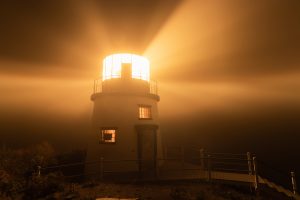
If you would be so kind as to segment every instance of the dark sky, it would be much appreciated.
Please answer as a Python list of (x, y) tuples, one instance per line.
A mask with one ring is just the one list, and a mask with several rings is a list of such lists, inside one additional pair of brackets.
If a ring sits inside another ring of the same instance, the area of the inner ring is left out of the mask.
[[(70, 148), (84, 147), (84, 137), (90, 125), (92, 103), (89, 99), (93, 86), (93, 79), (100, 76), (102, 58), (108, 54), (118, 52), (132, 52), (147, 56), (151, 63), (151, 76), (159, 82), (161, 130), (172, 142), (178, 140), (191, 144), (226, 151), (252, 151), (272, 162), (287, 159), (285, 168), (298, 167), (300, 172), (300, 164), (293, 160), (300, 157), (300, 88), (300, 0), (253, 0), (249, 1), (231, 0), (140, 0), (36, 1), (3, 1), (0, 6), (0, 84), (1, 142), (11, 146), (21, 146), (44, 140), (52, 141), (55, 145)], [(279, 155), (270, 158), (270, 154)]]

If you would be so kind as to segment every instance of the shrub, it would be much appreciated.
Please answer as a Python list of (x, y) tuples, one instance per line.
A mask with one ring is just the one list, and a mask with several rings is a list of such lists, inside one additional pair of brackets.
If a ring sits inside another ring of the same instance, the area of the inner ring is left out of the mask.
[(15, 196), (20, 195), (20, 193), (31, 191), (31, 190), (38, 194), (38, 189), (41, 189), (43, 194), (47, 191), (52, 191), (61, 185), (55, 179), (62, 177), (55, 174), (50, 174), (44, 177), (39, 177), (37, 180), (37, 176), (33, 176), (37, 166), (47, 166), (56, 162), (54, 149), (47, 141), (42, 143), (28, 148), (17, 149), (17, 150), (4, 149), (0, 150), (0, 195), (8, 197), (14, 199)]
[(42, 176), (33, 176), (29, 182), (27, 184), (26, 188), (24, 192), (24, 199), (32, 199), (44, 197), (48, 195), (58, 191), (62, 191), (64, 188), (64, 181), (63, 177), (61, 173), (49, 173), (49, 174)]

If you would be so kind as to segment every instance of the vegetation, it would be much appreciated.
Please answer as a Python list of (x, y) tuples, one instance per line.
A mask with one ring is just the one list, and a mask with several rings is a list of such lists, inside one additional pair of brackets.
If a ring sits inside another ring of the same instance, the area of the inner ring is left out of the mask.
[(59, 173), (50, 173), (40, 177), (37, 166), (44, 167), (49, 166), (57, 163), (56, 156), (54, 149), (51, 145), (46, 142), (30, 147), (16, 150), (4, 149), (0, 151), (0, 198), (15, 199), (21, 197), (24, 199), (31, 199), (41, 197), (53, 192), (57, 191), (62, 188), (62, 180), (61, 182), (63, 176)]

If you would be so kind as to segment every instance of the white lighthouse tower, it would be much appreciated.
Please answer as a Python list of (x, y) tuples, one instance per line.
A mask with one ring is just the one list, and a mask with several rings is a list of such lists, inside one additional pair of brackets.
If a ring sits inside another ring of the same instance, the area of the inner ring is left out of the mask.
[[(144, 172), (155, 171), (158, 165), (158, 159), (162, 157), (162, 153), (161, 138), (159, 130), (158, 109), (157, 104), (160, 98), (157, 93), (157, 84), (150, 79), (150, 65), (148, 60), (144, 57), (133, 54), (122, 53), (110, 55), (103, 59), (102, 78), (95, 81), (94, 92), (91, 96), (91, 100), (94, 102), (94, 106), (92, 118), (92, 134), (87, 153), (87, 161), (93, 162), (101, 158), (104, 164), (104, 171), (119, 172)], [(86, 165), (86, 173), (94, 174), (99, 169), (99, 165)]]

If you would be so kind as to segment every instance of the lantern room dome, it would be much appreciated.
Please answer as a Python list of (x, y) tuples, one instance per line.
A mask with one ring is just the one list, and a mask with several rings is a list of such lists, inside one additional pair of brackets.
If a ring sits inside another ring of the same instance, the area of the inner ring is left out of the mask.
[(150, 64), (148, 59), (142, 56), (140, 56), (135, 54), (125, 53), (120, 53), (118, 54), (113, 54), (108, 56), (104, 58), (103, 63), (102, 78), (103, 82), (105, 80), (116, 78), (121, 78), (122, 76), (122, 68), (123, 64), (130, 65), (131, 67), (131, 77), (135, 79), (139, 79), (144, 80), (149, 82), (150, 78)]

